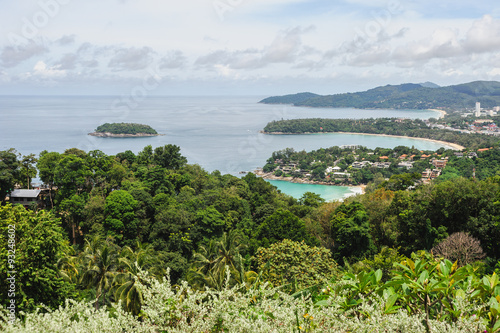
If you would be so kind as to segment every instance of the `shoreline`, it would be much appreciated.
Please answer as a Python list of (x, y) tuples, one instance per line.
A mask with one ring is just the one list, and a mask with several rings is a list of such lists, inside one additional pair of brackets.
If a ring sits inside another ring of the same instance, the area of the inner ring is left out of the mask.
[(151, 137), (160, 136), (163, 134), (149, 134), (145, 133), (129, 134), (115, 134), (108, 132), (91, 132), (93, 133), (88, 133), (88, 135), (97, 137), (101, 137), (106, 138), (106, 137), (117, 138), (124, 138), (143, 137)]
[(356, 185), (336, 185), (331, 183), (319, 181), (305, 180), (300, 178), (286, 177), (278, 177), (270, 173), (266, 173), (261, 170), (254, 170), (253, 172), (255, 175), (264, 179), (270, 180), (283, 181), (297, 184), (318, 185), (331, 186), (342, 187), (346, 187), (350, 188), (351, 193), (346, 194), (344, 197), (345, 198), (356, 195), (365, 193), (366, 184)]
[(304, 133), (294, 133), (272, 132), (265, 132), (261, 131), (261, 133), (271, 135), (299, 135), (322, 134), (336, 134), (363, 135), (380, 136), (401, 138), (410, 139), (421, 140), (431, 142), (442, 144), (448, 147), (453, 150), (457, 150), (460, 151), (466, 149), (465, 147), (457, 144), (440, 140), (428, 139), (430, 138), (413, 137), (396, 135), (380, 134), (365, 133), (347, 132), (324, 132), (312, 133), (308, 132)]
[(427, 110), (438, 112), (441, 114), (439, 118), (437, 119), (441, 119), (444, 118), (447, 114), (447, 112), (443, 110), (437, 109), (429, 109)]

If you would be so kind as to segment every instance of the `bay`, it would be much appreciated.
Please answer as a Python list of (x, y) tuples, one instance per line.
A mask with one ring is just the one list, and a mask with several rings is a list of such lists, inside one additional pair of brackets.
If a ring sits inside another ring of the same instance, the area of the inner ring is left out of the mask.
[(280, 191), (289, 195), (297, 199), (300, 199), (304, 193), (309, 192), (315, 193), (319, 195), (326, 201), (333, 201), (345, 198), (356, 194), (361, 192), (359, 187), (333, 186), (327, 185), (307, 184), (295, 183), (286, 181), (278, 180), (266, 180), (271, 184), (276, 187)]
[[(100, 150), (107, 154), (114, 154), (128, 150), (137, 153), (148, 145), (156, 147), (172, 143), (181, 147), (181, 152), (191, 164), (198, 164), (210, 172), (215, 170), (236, 175), (241, 171), (251, 171), (263, 166), (273, 151), (289, 148), (306, 151), (334, 146), (353, 144), (374, 148), (378, 147), (413, 146), (420, 149), (438, 149), (442, 144), (414, 139), (345, 134), (292, 135), (266, 135), (259, 133), (270, 120), (309, 118), (355, 118), (399, 117), (425, 119), (438, 116), (437, 112), (426, 110), (371, 110), (292, 107), (288, 105), (267, 105), (258, 103), (264, 96), (227, 96), (223, 97), (189, 96), (148, 96), (139, 100), (120, 96), (0, 96), (0, 150), (14, 148), (22, 154), (39, 153), (44, 150), (62, 152), (66, 149), (74, 147), (87, 151)], [(88, 136), (98, 126), (107, 122), (134, 122), (150, 125), (164, 136), (140, 138), (103, 138)]]

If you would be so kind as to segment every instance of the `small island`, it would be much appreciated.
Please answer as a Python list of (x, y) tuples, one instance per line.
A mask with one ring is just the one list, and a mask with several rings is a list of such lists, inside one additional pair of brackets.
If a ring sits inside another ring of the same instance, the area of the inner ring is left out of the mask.
[(92, 133), (88, 134), (92, 136), (105, 137), (115, 137), (119, 138), (128, 137), (142, 137), (159, 136), (156, 130), (147, 125), (140, 124), (134, 123), (106, 123), (100, 126)]

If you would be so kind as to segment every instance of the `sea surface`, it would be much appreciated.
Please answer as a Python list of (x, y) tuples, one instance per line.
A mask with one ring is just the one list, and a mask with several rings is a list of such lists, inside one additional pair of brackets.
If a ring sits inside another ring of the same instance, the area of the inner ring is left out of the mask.
[[(290, 135), (264, 135), (259, 132), (271, 120), (306, 118), (356, 118), (400, 117), (425, 119), (439, 116), (438, 112), (423, 110), (371, 110), (292, 107), (288, 105), (267, 105), (258, 103), (264, 96), (198, 97), (133, 97), (125, 96), (0, 96), (0, 150), (14, 148), (23, 155), (31, 153), (39, 154), (43, 150), (62, 152), (69, 148), (75, 147), (86, 151), (100, 150), (107, 154), (114, 154), (128, 150), (138, 153), (147, 145), (156, 147), (172, 143), (181, 147), (181, 152), (191, 164), (199, 164), (206, 170), (239, 175), (241, 171), (251, 171), (263, 166), (274, 151), (289, 148), (308, 151), (316, 149), (350, 144), (361, 145), (371, 148), (381, 147), (412, 146), (421, 149), (435, 150), (443, 145), (416, 139), (382, 137), (346, 134)], [(150, 125), (164, 136), (139, 138), (100, 138), (87, 135), (105, 122), (134, 122)], [(315, 191), (329, 200), (340, 198), (349, 192), (349, 188), (338, 188), (330, 186), (314, 187)], [(303, 184), (285, 185), (282, 191), (298, 198), (301, 192), (290, 187), (309, 188)]]

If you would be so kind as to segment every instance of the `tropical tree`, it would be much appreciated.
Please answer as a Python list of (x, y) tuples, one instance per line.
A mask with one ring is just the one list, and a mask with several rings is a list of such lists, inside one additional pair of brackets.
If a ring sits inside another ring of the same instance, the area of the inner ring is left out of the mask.
[(143, 301), (141, 289), (138, 288), (136, 282), (140, 275), (140, 271), (148, 271), (152, 276), (157, 277), (163, 276), (165, 272), (161, 266), (155, 251), (152, 245), (137, 242), (135, 251), (128, 246), (123, 247), (118, 258), (118, 270), (113, 280), (113, 292), (116, 301), (120, 300), (124, 309), (135, 315), (139, 314)]
[[(63, 235), (63, 231), (60, 225), (60, 220), (51, 213), (43, 210), (38, 212), (27, 210), (21, 205), (13, 206), (9, 204), (0, 207), (0, 278), (5, 288), (0, 289), (0, 304), (7, 304), (9, 298), (15, 297), (17, 311), (34, 311), (41, 303), (50, 308), (56, 308), (63, 304), (65, 299), (73, 296), (74, 285), (65, 281), (59, 274), (57, 263), (70, 250), (68, 242)], [(11, 278), (11, 282), (15, 280), (15, 287), (11, 292), (7, 286), (7, 278)]]
[(54, 208), (52, 197), (52, 190), (55, 180), (55, 171), (58, 164), (62, 156), (57, 152), (49, 152), (45, 150), (40, 153), (39, 158), (37, 162), (37, 168), (39, 171), (39, 177), (45, 184), (49, 186), (49, 196), (51, 203), (52, 208)]
[[(31, 179), (37, 176), (37, 170), (35, 166), (35, 165), (38, 161), (34, 154), (28, 154), (30, 155), (22, 156), (21, 165), (21, 177), (23, 185), (24, 185), (29, 189), (30, 189), (31, 183)], [(24, 181), (26, 181), (25, 185)]]
[(272, 283), (276, 286), (283, 286), (284, 290), (289, 292), (294, 290), (306, 288), (320, 283), (324, 283), (333, 276), (337, 268), (336, 262), (332, 259), (330, 250), (322, 247), (315, 247), (309, 246), (304, 242), (297, 242), (286, 239), (283, 241), (273, 244), (268, 248), (259, 248), (254, 256), (260, 271), (263, 272), (264, 279)]
[(19, 177), (20, 171), (20, 163), (17, 159), (17, 152), (12, 148), (6, 151), (0, 151), (0, 201), (4, 201), (7, 194), (11, 192), (14, 188), (14, 186)]
[(139, 203), (134, 199), (132, 195), (126, 191), (122, 190), (118, 190), (112, 192), (106, 199), (104, 212), (106, 217), (104, 221), (104, 227), (108, 235), (115, 238), (124, 244), (131, 244), (137, 238), (138, 232), (138, 220), (135, 216), (135, 210)]
[(106, 305), (106, 294), (111, 289), (113, 280), (115, 276), (118, 265), (119, 251), (118, 247), (113, 243), (112, 238), (109, 237), (104, 240), (99, 236), (95, 236), (89, 241), (87, 238), (83, 254), (83, 273), (81, 281), (81, 285), (85, 288), (95, 288), (96, 292), (95, 307), (98, 310), (101, 296), (103, 297), (102, 304)]
[(335, 259), (342, 262), (346, 259), (350, 259), (356, 261), (363, 259), (364, 257), (375, 253), (376, 249), (372, 239), (368, 216), (362, 204), (357, 202), (349, 204), (343, 204), (337, 208), (331, 218), (331, 231), (334, 244), (333, 254)]
[(240, 253), (246, 246), (243, 244), (241, 235), (238, 230), (233, 230), (228, 233), (224, 233), (220, 239), (211, 239), (207, 246), (200, 246), (199, 251), (194, 253), (193, 258), (193, 263), (187, 273), (187, 281), (194, 287), (200, 289), (208, 287), (218, 290), (222, 290), (229, 274), (229, 284), (233, 285), (241, 283), (251, 283), (256, 276), (256, 272), (247, 272), (245, 269), (243, 259)]

